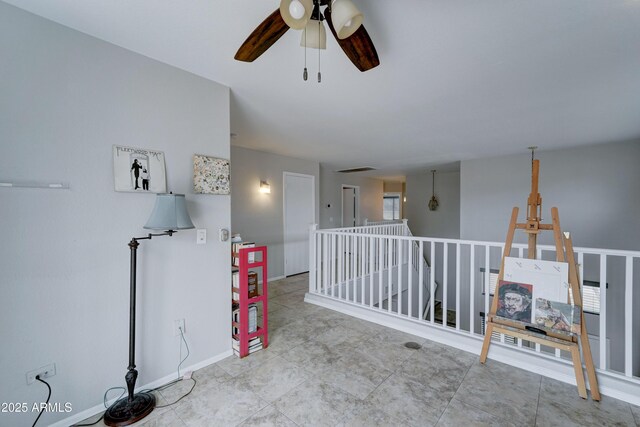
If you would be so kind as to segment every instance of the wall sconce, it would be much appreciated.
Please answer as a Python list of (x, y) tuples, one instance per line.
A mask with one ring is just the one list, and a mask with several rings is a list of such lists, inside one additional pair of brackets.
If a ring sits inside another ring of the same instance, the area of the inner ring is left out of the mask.
[(262, 193), (270, 193), (270, 185), (267, 181), (261, 180), (260, 183), (259, 191)]

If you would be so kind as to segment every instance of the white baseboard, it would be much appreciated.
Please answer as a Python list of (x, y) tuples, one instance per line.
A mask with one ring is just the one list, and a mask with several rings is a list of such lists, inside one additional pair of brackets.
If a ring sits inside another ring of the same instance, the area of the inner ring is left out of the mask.
[[(102, 403), (50, 425), (50, 427), (67, 427), (82, 421), (104, 411), (105, 411), (104, 405)], [(210, 365), (224, 359), (234, 353), (231, 349), (213, 357), (184, 368), (182, 370), (183, 372), (190, 371), (195, 371)], [(135, 391), (154, 389), (176, 379), (176, 374), (173, 373), (164, 377), (147, 384), (137, 387)], [(117, 399), (115, 398), (107, 402), (109, 406)]]
[[(467, 332), (453, 330), (437, 325), (433, 325), (391, 313), (373, 311), (369, 309), (353, 303), (331, 299), (320, 295), (307, 293), (304, 301), (355, 317), (415, 335), (472, 353), (480, 355), (484, 336), (472, 335)], [(576, 381), (573, 366), (569, 361), (539, 353), (522, 351), (510, 345), (492, 341), (488, 358), (570, 384), (575, 385)], [(600, 393), (636, 405), (640, 405), (640, 381), (637, 377), (631, 378), (613, 372), (596, 369)], [(589, 388), (588, 380), (585, 374), (585, 379)]]

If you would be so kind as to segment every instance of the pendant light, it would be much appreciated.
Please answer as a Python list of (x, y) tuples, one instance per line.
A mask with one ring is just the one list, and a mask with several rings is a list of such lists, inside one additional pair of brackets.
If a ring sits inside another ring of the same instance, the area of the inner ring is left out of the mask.
[(430, 211), (434, 211), (438, 208), (439, 204), (439, 203), (435, 195), (435, 174), (436, 170), (432, 170), (432, 196), (429, 202), (428, 203), (428, 207)]

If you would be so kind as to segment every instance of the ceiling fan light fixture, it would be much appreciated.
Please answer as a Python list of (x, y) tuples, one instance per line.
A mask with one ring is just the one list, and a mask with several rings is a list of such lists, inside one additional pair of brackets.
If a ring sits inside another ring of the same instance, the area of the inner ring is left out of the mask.
[(307, 48), (322, 49), (326, 49), (326, 30), (323, 21), (310, 20), (307, 24), (301, 38), (300, 46), (305, 48), (305, 41)]
[(279, 9), (282, 17), (285, 22), (290, 28), (298, 30), (304, 29), (310, 18), (313, 10), (313, 0), (281, 0)]
[(300, 1), (298, 0), (292, 0), (289, 5), (289, 13), (291, 17), (297, 20), (301, 19), (304, 15), (305, 11), (304, 7)]
[(352, 35), (362, 25), (363, 19), (363, 15), (350, 0), (334, 0), (332, 4), (331, 11), (332, 21), (337, 35), (339, 39), (345, 39)]

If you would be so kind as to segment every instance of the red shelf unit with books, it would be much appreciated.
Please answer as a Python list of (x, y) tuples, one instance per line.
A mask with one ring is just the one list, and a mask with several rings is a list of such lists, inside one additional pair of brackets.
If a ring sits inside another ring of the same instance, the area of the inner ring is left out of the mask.
[[(237, 253), (233, 253), (234, 257), (238, 256), (238, 270), (239, 274), (238, 287), (232, 286), (232, 294), (238, 294), (238, 300), (232, 299), (232, 303), (239, 305), (239, 321), (232, 321), (233, 326), (232, 331), (237, 329), (237, 333), (232, 333), (233, 339), (239, 341), (239, 357), (242, 358), (249, 355), (249, 343), (256, 338), (260, 338), (262, 342), (262, 348), (268, 348), (268, 286), (267, 279), (268, 275), (267, 264), (267, 246), (259, 246), (257, 247), (241, 248)], [(256, 296), (249, 298), (249, 275), (250, 269), (255, 269), (262, 268), (262, 291)], [(255, 332), (249, 333), (249, 305), (262, 303), (262, 325), (258, 324)]]

